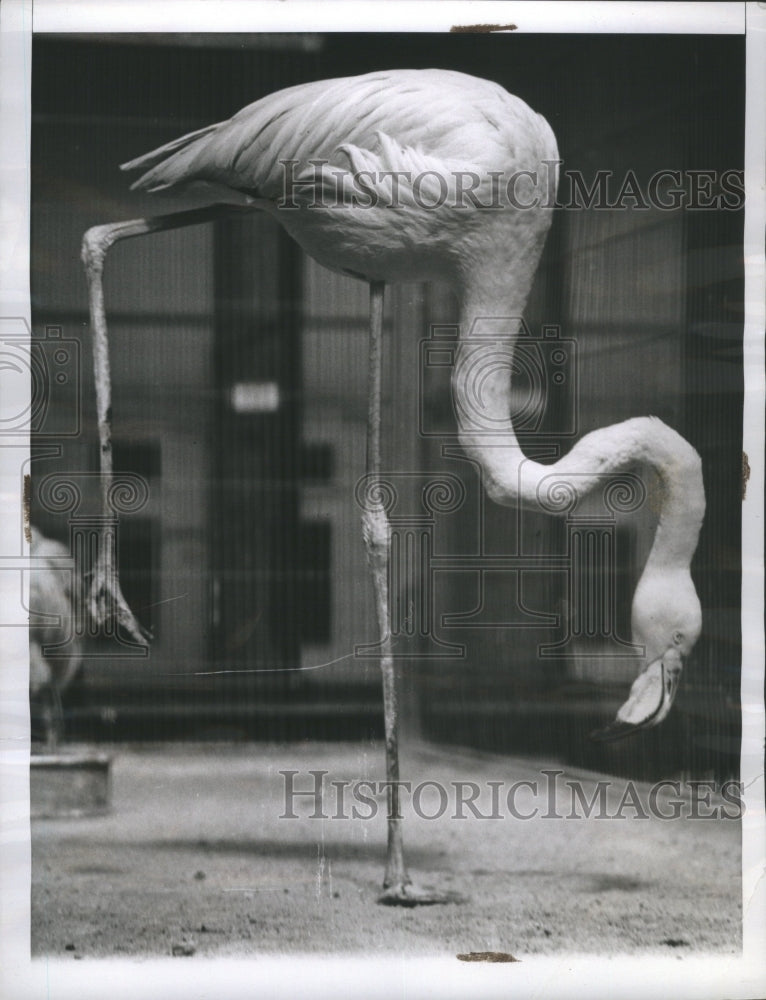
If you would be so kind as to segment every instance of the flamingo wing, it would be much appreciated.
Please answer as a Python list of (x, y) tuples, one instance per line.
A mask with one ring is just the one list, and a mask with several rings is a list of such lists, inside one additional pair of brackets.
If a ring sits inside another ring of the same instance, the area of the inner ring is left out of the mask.
[(557, 158), (555, 139), (545, 120), (497, 84), (456, 72), (441, 70), (400, 70), (309, 83), (278, 91), (242, 109), (229, 120), (200, 129), (123, 165), (124, 170), (142, 169), (146, 171), (131, 187), (156, 193), (202, 181), (256, 198), (274, 200), (280, 196), (284, 179), (283, 160), (297, 161), (296, 173), (309, 168), (311, 159), (347, 167), (349, 146), (391, 159), (389, 150), (381, 149), (381, 133), (400, 146), (406, 163), (423, 156), (455, 166), (507, 169), (535, 167), (544, 158)]

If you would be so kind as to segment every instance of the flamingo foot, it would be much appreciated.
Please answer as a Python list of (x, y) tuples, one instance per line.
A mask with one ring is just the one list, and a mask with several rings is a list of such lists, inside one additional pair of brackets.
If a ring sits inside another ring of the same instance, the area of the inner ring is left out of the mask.
[(96, 624), (100, 626), (113, 621), (132, 637), (139, 644), (148, 645), (152, 637), (151, 633), (140, 624), (130, 609), (121, 589), (116, 573), (108, 561), (99, 559), (94, 569), (89, 598), (91, 616)]
[(386, 887), (377, 901), (380, 905), (410, 907), (435, 905), (456, 904), (466, 901), (460, 894), (452, 891), (442, 892), (414, 885), (410, 882), (399, 882)]

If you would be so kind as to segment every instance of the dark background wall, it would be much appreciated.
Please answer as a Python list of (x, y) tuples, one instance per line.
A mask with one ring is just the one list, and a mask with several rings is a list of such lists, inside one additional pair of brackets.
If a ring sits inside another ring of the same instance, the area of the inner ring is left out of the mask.
[[(380, 730), (376, 662), (352, 654), (375, 635), (354, 485), (363, 471), (366, 392), (366, 290), (360, 283), (328, 274), (301, 254), (271, 219), (172, 232), (119, 246), (108, 260), (107, 299), (113, 357), (116, 466), (147, 479), (149, 502), (120, 522), (124, 585), (135, 611), (157, 634), (149, 658), (134, 657), (114, 644), (95, 643), (68, 709), (72, 733), (126, 737), (359, 735)], [(705, 630), (689, 663), (673, 715), (663, 726), (619, 747), (594, 748), (585, 737), (624, 700), (634, 668), (612, 644), (566, 645), (559, 657), (540, 658), (539, 648), (565, 640), (574, 613), (565, 570), (488, 573), (480, 567), (434, 573), (413, 563), (398, 593), (411, 731), (494, 749), (549, 753), (596, 768), (634, 774), (735, 773), (738, 747), (741, 442), (742, 212), (624, 208), (557, 212), (526, 318), (533, 338), (552, 325), (569, 344), (561, 391), (547, 393), (538, 427), (526, 444), (551, 460), (583, 432), (635, 415), (655, 413), (685, 435), (702, 454), (709, 508), (693, 570), (705, 613)], [(67, 541), (72, 512), (56, 511), (42, 490), (46, 477), (96, 471), (97, 454), (85, 289), (78, 258), (80, 234), (95, 223), (183, 207), (130, 193), (117, 164), (286, 85), (383, 68), (441, 66), (495, 79), (552, 123), (566, 171), (635, 173), (643, 185), (659, 169), (741, 170), (744, 120), (744, 42), (738, 37), (341, 35), (335, 36), (35, 37), (33, 51), (32, 296), (35, 337), (58, 330), (82, 345), (80, 434), (59, 436), (76, 402), (71, 385), (54, 390), (44, 431), (36, 437), (34, 518), (46, 533)], [(568, 528), (564, 520), (511, 512), (483, 500), (474, 471), (452, 446), (452, 417), (443, 372), (425, 371), (422, 343), (432, 323), (455, 323), (456, 305), (448, 287), (404, 285), (388, 294), (385, 465), (398, 474), (400, 528), (431, 533), (435, 554), (475, 556), (479, 526), (485, 553), (565, 554)], [(617, 632), (627, 638), (629, 601), (654, 524), (650, 505), (615, 520)], [(446, 473), (464, 482), (465, 500), (423, 527), (422, 484)], [(278, 384), (280, 408), (243, 414), (230, 405), (235, 384)], [(429, 636), (406, 630), (411, 610), (425, 593), (433, 599)], [(83, 476), (81, 514), (96, 511), (95, 480)]]

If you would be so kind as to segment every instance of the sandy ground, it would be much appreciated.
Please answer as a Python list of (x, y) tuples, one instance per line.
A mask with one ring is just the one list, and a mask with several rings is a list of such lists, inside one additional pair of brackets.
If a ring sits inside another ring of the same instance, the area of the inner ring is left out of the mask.
[[(280, 746), (258, 744), (121, 746), (114, 749), (112, 813), (101, 817), (33, 822), (32, 955), (81, 958), (122, 955), (233, 956), (306, 952), (424, 955), (495, 951), (517, 956), (571, 952), (602, 954), (655, 952), (683, 957), (697, 953), (738, 954), (740, 947), (740, 823), (734, 820), (636, 818), (634, 808), (619, 808), (627, 784), (620, 778), (610, 789), (606, 813), (614, 818), (586, 818), (578, 806), (575, 818), (545, 818), (551, 779), (541, 773), (555, 764), (424, 745), (404, 748), (403, 775), (414, 782), (439, 781), (448, 791), (447, 809), (440, 820), (420, 818), (406, 793), (403, 809), (408, 862), (415, 881), (459, 894), (462, 902), (407, 910), (377, 905), (385, 856), (385, 802), (377, 796), (378, 815), (371, 819), (310, 819), (314, 801), (294, 800), (298, 819), (279, 818), (285, 811), (285, 780), (279, 770), (296, 769), (295, 788), (311, 787), (310, 770), (326, 770), (324, 810), (329, 818), (339, 808), (331, 780), (384, 779), (381, 745), (305, 743)], [(454, 781), (474, 781), (481, 787), (476, 804), (482, 815), (492, 814), (490, 781), (500, 782), (499, 819), (455, 818)], [(599, 775), (561, 774), (554, 812), (560, 817), (573, 812), (567, 779), (579, 778), (589, 800)], [(519, 813), (539, 808), (537, 817), (520, 821), (507, 813), (506, 792), (517, 781), (538, 781), (538, 794), (522, 786), (513, 801)], [(437, 813), (443, 805), (433, 785), (419, 798), (420, 813)], [(637, 786), (645, 806), (648, 786)], [(366, 816), (373, 807), (356, 806)]]

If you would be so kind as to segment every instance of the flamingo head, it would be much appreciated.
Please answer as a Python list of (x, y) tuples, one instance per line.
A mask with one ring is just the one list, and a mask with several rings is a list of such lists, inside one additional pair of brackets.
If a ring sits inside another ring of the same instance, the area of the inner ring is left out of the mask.
[(598, 741), (612, 741), (640, 730), (654, 727), (668, 715), (677, 690), (684, 662), (700, 635), (702, 622), (700, 602), (688, 571), (669, 573), (644, 574), (634, 597), (632, 619), (633, 641), (644, 647), (644, 661), (648, 664), (634, 680), (627, 700), (618, 711), (615, 720), (606, 727), (591, 734), (591, 739)]

